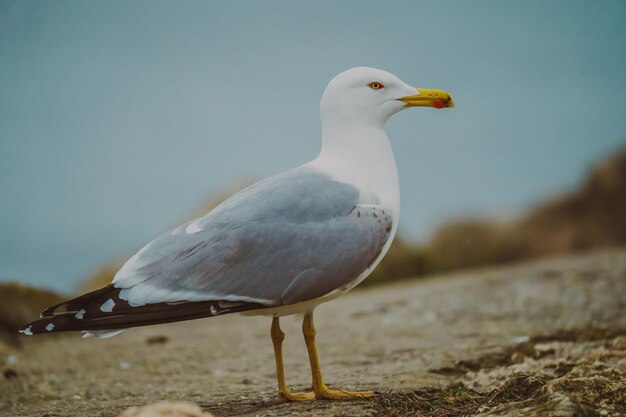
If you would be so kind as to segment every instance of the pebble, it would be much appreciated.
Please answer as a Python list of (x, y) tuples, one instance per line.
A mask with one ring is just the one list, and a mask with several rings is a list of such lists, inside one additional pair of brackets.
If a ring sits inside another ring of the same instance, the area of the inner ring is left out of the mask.
[(122, 362), (119, 364), (119, 368), (123, 370), (127, 370), (131, 368), (131, 364), (127, 362)]
[(530, 341), (530, 337), (526, 335), (524, 336), (519, 336), (512, 339), (512, 343), (515, 344), (519, 344), (526, 343)]
[(170, 339), (166, 336), (162, 335), (155, 335), (148, 337), (146, 340), (146, 344), (151, 345), (166, 344), (169, 340)]

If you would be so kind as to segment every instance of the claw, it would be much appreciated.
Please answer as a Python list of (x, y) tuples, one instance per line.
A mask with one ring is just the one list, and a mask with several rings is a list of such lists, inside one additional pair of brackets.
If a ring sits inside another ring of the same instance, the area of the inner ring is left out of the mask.
[(325, 389), (315, 394), (315, 399), (340, 400), (355, 400), (373, 397), (379, 395), (372, 391), (364, 391), (356, 392), (340, 390)]
[(315, 393), (311, 392), (292, 392), (288, 391), (284, 392), (280, 391), (279, 394), (279, 400), (282, 402), (290, 402), (307, 401), (311, 401), (316, 399)]

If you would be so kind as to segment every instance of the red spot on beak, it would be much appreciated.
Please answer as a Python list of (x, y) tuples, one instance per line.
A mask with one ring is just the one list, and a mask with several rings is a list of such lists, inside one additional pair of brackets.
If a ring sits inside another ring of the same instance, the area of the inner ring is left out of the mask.
[(434, 104), (433, 102), (434, 107), (438, 109), (445, 108), (447, 107), (447, 103), (443, 100), (434, 100)]

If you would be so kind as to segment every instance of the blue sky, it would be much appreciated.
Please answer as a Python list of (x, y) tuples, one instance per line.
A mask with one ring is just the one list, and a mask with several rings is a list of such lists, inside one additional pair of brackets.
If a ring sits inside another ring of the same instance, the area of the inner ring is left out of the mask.
[(455, 110), (413, 109), (394, 116), (386, 126), (397, 156), (402, 196), (401, 235), (422, 242), (443, 221), (461, 215), (504, 216), (522, 212), (547, 196), (576, 186), (593, 162), (626, 143), (626, 2), (622, 1), (315, 1), (131, 1), (2, 1), (0, 11), (0, 279), (15, 279), (64, 291), (71, 290), (96, 267), (135, 250), (239, 179), (272, 175), (312, 159), (320, 149), (319, 99), (328, 80), (347, 68), (364, 65), (389, 70), (412, 85), (451, 91), (458, 105)]

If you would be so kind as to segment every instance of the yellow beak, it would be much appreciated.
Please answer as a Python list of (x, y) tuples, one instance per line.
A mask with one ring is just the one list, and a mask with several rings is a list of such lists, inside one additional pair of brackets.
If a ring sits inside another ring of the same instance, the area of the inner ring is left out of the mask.
[(454, 101), (449, 93), (439, 90), (431, 90), (416, 88), (419, 94), (404, 97), (399, 99), (397, 99), (407, 104), (407, 106), (419, 106), (434, 107), (439, 109), (444, 108), (451, 108), (455, 107)]

